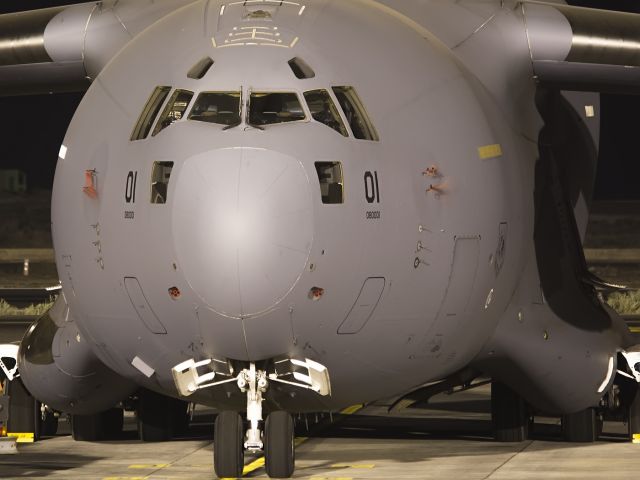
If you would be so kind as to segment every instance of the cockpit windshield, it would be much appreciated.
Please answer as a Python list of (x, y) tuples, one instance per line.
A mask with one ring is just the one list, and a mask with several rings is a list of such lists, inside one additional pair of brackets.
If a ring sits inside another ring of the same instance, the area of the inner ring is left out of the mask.
[(346, 137), (348, 136), (347, 130), (340, 116), (336, 107), (327, 90), (315, 90), (305, 92), (304, 96), (311, 112), (312, 117), (317, 121), (331, 128)]
[(379, 137), (358, 95), (353, 87), (349, 86), (338, 86), (332, 88), (341, 106), (355, 138), (360, 139), (374, 141), (378, 141)]
[(161, 131), (169, 126), (176, 121), (181, 120), (193, 96), (193, 92), (186, 90), (177, 89), (172, 95), (167, 103), (163, 112), (154, 129), (152, 136), (156, 135)]
[(298, 121), (305, 120), (306, 116), (301, 103), (296, 93), (266, 92), (251, 92), (249, 110), (249, 124), (258, 126)]
[(241, 94), (238, 90), (237, 92), (203, 92), (198, 96), (193, 108), (189, 114), (188, 119), (198, 121), (229, 126), (239, 125), (241, 122)]

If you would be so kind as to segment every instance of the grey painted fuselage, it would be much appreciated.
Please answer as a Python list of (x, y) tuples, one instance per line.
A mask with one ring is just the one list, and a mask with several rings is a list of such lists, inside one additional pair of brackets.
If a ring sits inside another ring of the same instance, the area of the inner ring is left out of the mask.
[[(545, 125), (534, 67), (537, 57), (565, 62), (573, 40), (570, 23), (550, 6), (528, 12), (519, 1), (344, 1), (314, 0), (306, 3), (197, 1), (175, 10), (135, 36), (100, 72), (86, 94), (68, 130), (58, 163), (53, 194), (52, 227), (59, 274), (77, 335), (108, 368), (135, 384), (176, 396), (171, 368), (188, 359), (216, 359), (232, 362), (266, 362), (283, 357), (315, 360), (328, 368), (333, 393), (329, 398), (274, 384), (266, 398), (289, 411), (329, 410), (403, 393), (425, 383), (447, 377), (471, 365), (505, 381), (539, 407), (563, 413), (594, 406), (611, 383), (611, 359), (628, 344), (622, 324), (597, 304), (596, 320), (569, 318), (548, 302), (539, 275), (548, 251), (535, 240), (545, 196), (537, 202), (541, 131)], [(338, 106), (332, 86), (354, 86), (379, 136), (379, 141), (357, 139), (350, 128), (347, 137), (315, 120), (303, 101), (304, 120), (256, 128), (245, 121), (232, 128), (182, 118), (148, 138), (131, 141), (131, 133), (152, 91), (159, 85), (194, 92), (188, 111), (200, 92), (242, 92), (244, 117), (250, 92), (304, 92), (326, 89)], [(590, 149), (596, 147), (599, 124), (598, 97), (587, 92), (565, 97)], [(342, 162), (344, 203), (323, 204), (316, 162)], [(569, 202), (581, 234), (595, 165), (586, 163), (583, 183), (573, 184)], [(242, 406), (245, 396), (233, 385), (197, 391), (192, 398), (202, 404)], [(173, 162), (165, 203), (150, 202), (155, 162)], [(297, 56), (315, 71), (313, 78), (297, 79), (288, 63)], [(202, 79), (188, 78), (187, 72), (205, 56), (215, 62)], [(560, 26), (550, 32), (560, 53), (547, 46), (542, 19), (554, 18)], [(568, 293), (558, 287), (556, 298), (566, 303)]]

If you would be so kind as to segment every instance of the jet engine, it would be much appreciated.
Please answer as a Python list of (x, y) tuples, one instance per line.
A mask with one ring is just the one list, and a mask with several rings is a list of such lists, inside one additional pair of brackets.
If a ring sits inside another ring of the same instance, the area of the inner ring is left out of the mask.
[(32, 395), (42, 402), (57, 410), (75, 414), (85, 415), (98, 413), (110, 408), (133, 392), (137, 385), (119, 376), (102, 363), (93, 352), (85, 336), (79, 331), (63, 294), (60, 294), (51, 310), (43, 315), (30, 327), (22, 340), (18, 354), (18, 370), (24, 384)]

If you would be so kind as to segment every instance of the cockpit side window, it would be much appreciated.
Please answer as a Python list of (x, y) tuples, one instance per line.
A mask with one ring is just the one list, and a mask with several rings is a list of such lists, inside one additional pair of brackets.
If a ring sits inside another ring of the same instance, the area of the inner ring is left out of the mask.
[(171, 173), (173, 168), (174, 162), (154, 162), (153, 167), (151, 181), (151, 204), (165, 204), (167, 201), (168, 193), (168, 189)]
[(204, 92), (199, 95), (193, 107), (188, 116), (189, 120), (232, 126), (241, 124), (241, 94), (238, 90), (237, 92)]
[(349, 86), (332, 87), (335, 94), (355, 137), (359, 139), (375, 141), (379, 140), (378, 135), (361, 101), (354, 88)]
[(315, 166), (319, 181), (320, 187), (320, 191), (323, 204), (340, 204), (344, 203), (344, 187), (342, 165), (340, 162), (316, 162)]
[(268, 92), (251, 92), (250, 96), (249, 115), (249, 124), (258, 126), (265, 125), (291, 122), (305, 120), (306, 116), (301, 103), (296, 93)]
[(154, 90), (148, 100), (135, 126), (130, 139), (132, 141), (145, 139), (148, 135), (150, 131), (154, 121), (158, 114), (163, 103), (172, 88), (168, 86), (157, 86)]
[(348, 134), (347, 130), (339, 114), (335, 104), (331, 98), (327, 90), (314, 90), (305, 92), (304, 95), (310, 110), (312, 117), (317, 121), (331, 128), (347, 138)]
[(152, 136), (156, 136), (161, 131), (169, 126), (174, 122), (182, 118), (193, 96), (193, 92), (190, 91), (177, 89), (170, 98), (163, 112), (154, 129)]

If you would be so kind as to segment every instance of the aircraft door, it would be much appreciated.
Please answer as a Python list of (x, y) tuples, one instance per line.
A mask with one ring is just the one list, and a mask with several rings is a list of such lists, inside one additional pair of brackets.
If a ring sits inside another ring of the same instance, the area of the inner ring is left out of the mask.
[(366, 280), (352, 308), (343, 322), (338, 329), (338, 334), (354, 334), (361, 331), (372, 316), (380, 300), (386, 284), (385, 278), (379, 277), (373, 277)]
[(472, 294), (473, 289), (477, 272), (480, 244), (480, 240), (479, 236), (456, 236), (455, 242), (450, 276), (445, 298), (439, 313), (439, 317), (449, 317), (464, 314)]
[(160, 321), (148, 302), (136, 277), (125, 277), (124, 281), (126, 290), (132, 304), (138, 316), (143, 323), (152, 333), (159, 334), (166, 334), (167, 330)]
[(413, 358), (421, 358), (442, 359), (446, 361), (451, 361), (456, 357), (455, 344), (455, 340), (465, 324), (471, 317), (468, 307), (473, 295), (479, 263), (480, 245), (480, 235), (459, 235), (455, 237), (448, 285), (435, 321), (427, 333), (418, 344)]

